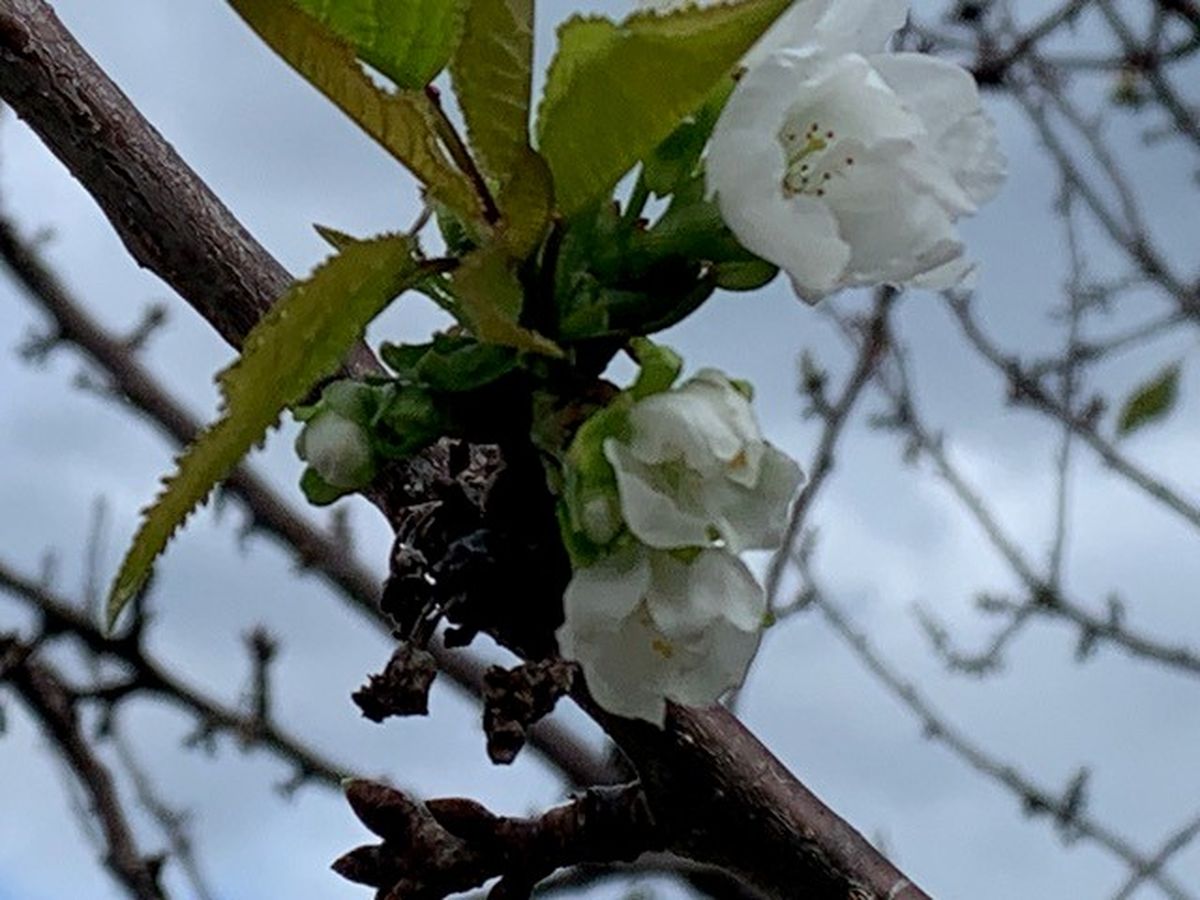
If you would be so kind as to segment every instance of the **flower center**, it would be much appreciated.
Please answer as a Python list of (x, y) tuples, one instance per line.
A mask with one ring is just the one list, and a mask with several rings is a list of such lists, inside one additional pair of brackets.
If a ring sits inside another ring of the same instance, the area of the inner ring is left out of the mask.
[(673, 643), (659, 632), (644, 601), (637, 611), (638, 621), (645, 627), (655, 633), (650, 642), (650, 648), (664, 660), (671, 660), (675, 654), (675, 647)]
[(651, 642), (652, 649), (664, 659), (669, 661), (674, 655), (674, 646), (668, 641), (662, 638), (656, 638)]
[(854, 157), (846, 156), (839, 160), (830, 158), (828, 151), (837, 137), (833, 129), (823, 129), (819, 122), (813, 122), (802, 132), (798, 123), (788, 122), (778, 137), (785, 153), (786, 167), (782, 184), (785, 196), (790, 197), (801, 195), (824, 197), (829, 184), (836, 176), (844, 176), (847, 169), (854, 165)]

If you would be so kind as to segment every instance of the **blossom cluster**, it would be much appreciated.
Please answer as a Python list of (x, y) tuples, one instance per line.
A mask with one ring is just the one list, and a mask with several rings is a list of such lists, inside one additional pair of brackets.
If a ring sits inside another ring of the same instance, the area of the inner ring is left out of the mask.
[(802, 477), (798, 465), (763, 439), (744, 389), (716, 370), (704, 370), (682, 385), (633, 401), (628, 393), (594, 420), (601, 427), (583, 428), (569, 455), (566, 526), (569, 546), (582, 542), (595, 550), (577, 564), (564, 598), (565, 622), (556, 634), (563, 657), (578, 661), (594, 699), (610, 712), (662, 724), (668, 700), (689, 705), (707, 705), (741, 682), (759, 643), (767, 606), (761, 586), (737, 554), (748, 549), (773, 549), (780, 543), (790, 502)]
[[(786, 11), (744, 59), (746, 69), (714, 129), (706, 160), (706, 181), (727, 225), (745, 247), (786, 271), (798, 295), (812, 303), (842, 288), (884, 283), (943, 289), (962, 283), (972, 272), (955, 224), (996, 193), (1006, 173), (992, 123), (982, 109), (973, 76), (959, 66), (921, 54), (884, 52), (891, 35), (906, 22), (908, 0), (801, 0)], [(665, 11), (683, 5), (675, 0), (639, 0), (640, 6)]]
[[(885, 283), (944, 289), (961, 283), (972, 273), (956, 225), (997, 192), (1006, 168), (973, 78), (961, 67), (919, 54), (886, 52), (887, 44), (908, 16), (908, 0), (804, 0), (794, 3), (743, 60), (744, 69), (714, 128), (704, 159), (705, 181), (725, 223), (745, 248), (788, 273), (797, 295), (812, 303), (842, 288)], [(565, 622), (556, 634), (564, 657), (578, 661), (595, 700), (611, 712), (662, 724), (668, 703), (709, 704), (741, 681), (759, 643), (766, 608), (762, 589), (738, 553), (778, 547), (792, 495), (802, 479), (798, 465), (763, 440), (744, 390), (719, 372), (707, 369), (680, 387), (636, 397), (636, 387), (583, 426), (568, 456), (564, 535), (576, 567), (564, 599)], [(640, 6), (664, 12), (686, 4), (677, 0), (638, 0)]]

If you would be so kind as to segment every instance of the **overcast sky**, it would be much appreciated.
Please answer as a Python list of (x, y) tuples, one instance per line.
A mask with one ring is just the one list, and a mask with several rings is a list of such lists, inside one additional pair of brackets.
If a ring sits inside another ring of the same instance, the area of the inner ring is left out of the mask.
[[(1148, 851), (1200, 807), (1200, 730), (1195, 684), (1104, 650), (1084, 667), (1073, 662), (1073, 634), (1039, 625), (1017, 644), (1003, 675), (980, 682), (943, 675), (913, 618), (914, 603), (934, 609), (967, 640), (988, 634), (971, 603), (976, 591), (1015, 589), (1014, 579), (930, 473), (901, 466), (895, 440), (858, 428), (850, 432), (837, 477), (814, 513), (822, 534), (818, 567), (835, 594), (888, 657), (968, 733), (1054, 791), (1082, 765), (1093, 766), (1092, 810)], [(54, 5), (73, 32), (251, 231), (293, 272), (307, 271), (325, 252), (311, 222), (362, 235), (407, 224), (417, 213), (414, 185), (397, 166), (266, 50), (222, 3), (196, 0), (61, 0)], [(1090, 845), (1061, 846), (1046, 823), (1027, 820), (1013, 798), (922, 737), (917, 723), (879, 687), (816, 616), (797, 618), (770, 634), (742, 705), (748, 725), (822, 797), (868, 835), (881, 835), (899, 864), (937, 898), (1107, 898), (1124, 879), (1122, 868)], [(159, 567), (153, 644), (184, 674), (232, 701), (243, 691), (247, 667), (239, 636), (262, 621), (283, 639), (278, 676), (278, 718), (359, 772), (384, 774), (426, 796), (468, 795), (515, 814), (546, 806), (562, 797), (558, 780), (528, 753), (509, 770), (488, 766), (474, 708), (448, 690), (437, 690), (431, 718), (376, 726), (359, 718), (346, 695), (389, 655), (388, 642), (348, 615), (319, 583), (294, 578), (289, 560), (259, 538), (238, 546), (236, 509), (198, 515)], [(112, 514), (104, 571), (110, 574), (172, 450), (111, 402), (70, 386), (82, 362), (65, 351), (39, 369), (20, 362), (14, 348), (44, 320), (5, 279), (0, 281), (0, 560), (25, 572), (38, 572), (47, 550), (56, 553), (55, 586), (75, 597), (93, 502), (103, 496)], [(226, 739), (215, 758), (179, 748), (192, 723), (149, 703), (125, 711), (142, 756), (174, 801), (193, 810), (199, 853), (222, 899), (366, 897), (328, 872), (327, 861), (367, 838), (337, 796), (310, 786), (285, 803), (271, 789), (290, 773), (260, 753), (244, 756)], [(211, 416), (216, 396), (210, 377), (231, 353), (166, 287), (132, 263), (89, 197), (10, 113), (0, 123), (0, 203), (26, 230), (53, 229), (46, 254), (106, 325), (128, 329), (148, 302), (167, 299), (173, 317), (146, 351), (146, 361), (199, 415)], [(918, 386), (933, 421), (950, 429), (950, 451), (1026, 545), (1040, 553), (1050, 532), (1053, 435), (1033, 418), (1003, 407), (1001, 384), (967, 354), (936, 297), (908, 298), (901, 327), (915, 349)], [(1138, 623), (1155, 634), (1200, 645), (1195, 537), (1084, 456), (1074, 477), (1076, 520), (1069, 547), (1069, 587), (1099, 607), (1110, 590), (1123, 592)], [(982, 261), (978, 303), (988, 323), (1010, 347), (1051, 346), (1045, 314), (1064, 276), (1062, 238), (1052, 214), (1055, 173), (1012, 108), (994, 106), (1012, 174), (1002, 195), (965, 228), (973, 255)], [(720, 296), (667, 337), (694, 367), (713, 364), (759, 385), (758, 410), (768, 436), (805, 461), (817, 436), (794, 395), (795, 356), (805, 346), (835, 364), (842, 350), (823, 321), (780, 282), (756, 295)], [(72, 812), (62, 777), (31, 722), (8, 702), (9, 731), (0, 741), (0, 900), (121, 897), (99, 868)], [(1173, 145), (1146, 151), (1132, 129), (1116, 146), (1144, 161), (1135, 184), (1167, 253), (1195, 269), (1196, 197), (1177, 198), (1197, 160)], [(1193, 406), (1132, 445), (1139, 458), (1194, 498), (1200, 496), (1200, 432)], [(377, 324), (373, 334), (420, 339), (443, 320), (420, 300), (409, 297)], [(1106, 386), (1126, 389), (1168, 356), (1193, 349), (1177, 341), (1105, 369)], [(354, 518), (362, 558), (378, 569), (389, 539), (374, 511), (359, 505)], [(255, 462), (293, 498), (299, 467), (282, 435)], [(543, 2), (539, 34), (544, 65), (556, 18), (576, 8), (621, 11), (626, 4)], [(1184, 884), (1200, 885), (1199, 844), (1171, 869)], [(29, 625), (16, 605), (0, 597), (0, 632)], [(1185, 395), (1200, 396), (1194, 364), (1186, 373)]]

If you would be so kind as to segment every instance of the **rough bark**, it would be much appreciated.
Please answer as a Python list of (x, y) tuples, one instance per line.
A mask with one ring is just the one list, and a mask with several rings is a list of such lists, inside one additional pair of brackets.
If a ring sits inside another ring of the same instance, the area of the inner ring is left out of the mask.
[[(196, 309), (228, 343), (236, 348), (253, 325), (293, 281), (289, 273), (250, 234), (68, 32), (47, 4), (38, 0), (3, 0), (0, 4), (0, 82), (4, 99), (93, 196), (136, 261), (159, 276)], [(377, 366), (368, 350), (360, 346), (348, 364), (352, 370), (369, 371)]]

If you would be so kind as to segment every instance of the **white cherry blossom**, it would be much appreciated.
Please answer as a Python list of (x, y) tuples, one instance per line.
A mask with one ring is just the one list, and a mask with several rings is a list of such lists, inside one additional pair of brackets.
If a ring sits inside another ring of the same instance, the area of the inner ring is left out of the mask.
[(748, 398), (721, 372), (708, 368), (678, 388), (648, 397), (635, 404), (630, 415), (627, 439), (607, 438), (603, 449), (616, 474), (622, 516), (630, 531), (642, 542), (654, 548), (706, 547), (717, 541), (734, 553), (753, 548), (774, 549), (781, 539), (789, 504), (802, 477), (798, 464), (763, 439)]
[[(800, 0), (785, 13), (744, 60), (748, 66), (715, 128), (706, 160), (707, 183), (727, 224), (744, 246), (787, 272), (798, 295), (812, 303), (841, 288), (885, 283), (943, 289), (960, 283), (972, 272), (955, 224), (997, 193), (1006, 172), (992, 123), (981, 108), (978, 89), (969, 73), (957, 65), (919, 54), (881, 52), (908, 12), (905, 0)], [(641, 5), (663, 9), (679, 5), (665, 0), (643, 0)]]
[(668, 701), (699, 707), (716, 702), (724, 692), (740, 684), (758, 647), (766, 606), (762, 589), (739, 558), (721, 549), (702, 550), (687, 562), (674, 554), (634, 545), (589, 567), (577, 569), (564, 595), (565, 622), (556, 634), (562, 656), (580, 663), (591, 695), (606, 711), (663, 725)]

